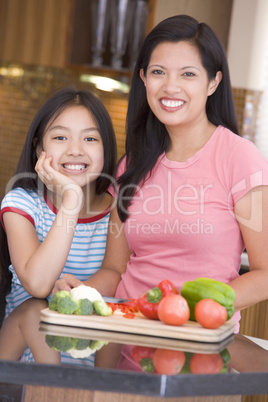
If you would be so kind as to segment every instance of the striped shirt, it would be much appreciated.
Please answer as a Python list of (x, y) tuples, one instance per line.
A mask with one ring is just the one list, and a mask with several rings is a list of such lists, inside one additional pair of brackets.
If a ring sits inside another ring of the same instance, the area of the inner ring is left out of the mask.
[[(85, 219), (79, 219), (76, 227), (71, 248), (64, 268), (60, 277), (64, 274), (72, 274), (82, 281), (86, 280), (100, 268), (105, 253), (107, 233), (109, 218), (109, 207), (108, 209), (93, 217)], [(2, 202), (1, 209), (1, 220), (3, 224), (2, 216), (6, 212), (14, 212), (26, 217), (34, 226), (40, 243), (42, 243), (47, 235), (56, 217), (57, 211), (46, 195), (30, 190), (26, 191), (21, 188), (15, 188), (6, 194)], [(7, 298), (6, 317), (15, 308), (24, 301), (31, 297), (22, 286), (18, 277), (12, 265), (9, 268), (12, 274), (12, 286), (11, 291)], [(94, 361), (92, 356), (90, 360)]]

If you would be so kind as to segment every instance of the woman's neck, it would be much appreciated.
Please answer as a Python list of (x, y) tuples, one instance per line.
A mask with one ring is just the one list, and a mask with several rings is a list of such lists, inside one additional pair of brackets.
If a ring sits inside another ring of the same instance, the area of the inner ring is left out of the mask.
[(169, 148), (166, 153), (167, 158), (171, 160), (180, 162), (184, 162), (196, 154), (205, 145), (212, 135), (216, 128), (216, 126), (211, 123), (207, 120), (203, 124), (199, 124), (196, 126), (188, 127), (188, 126), (177, 128), (167, 128), (171, 140), (171, 144)]

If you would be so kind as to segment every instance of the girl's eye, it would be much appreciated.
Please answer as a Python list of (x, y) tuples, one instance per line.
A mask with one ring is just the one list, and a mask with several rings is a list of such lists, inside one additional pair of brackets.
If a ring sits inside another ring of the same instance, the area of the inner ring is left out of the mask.
[(84, 139), (86, 140), (85, 141), (91, 142), (96, 141), (96, 139), (92, 137), (88, 137)]
[(57, 136), (55, 137), (54, 138), (54, 139), (62, 141), (66, 140), (66, 137), (62, 136)]

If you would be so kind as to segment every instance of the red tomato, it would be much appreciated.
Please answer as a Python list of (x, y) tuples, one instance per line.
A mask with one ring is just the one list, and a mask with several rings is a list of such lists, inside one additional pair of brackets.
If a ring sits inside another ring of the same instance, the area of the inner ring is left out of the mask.
[(153, 362), (156, 372), (160, 374), (174, 375), (178, 374), (181, 370), (185, 363), (186, 357), (184, 353), (185, 352), (180, 351), (163, 349), (156, 349), (153, 356)]
[(213, 374), (221, 372), (223, 366), (223, 362), (222, 358), (220, 354), (203, 354), (195, 353), (192, 357), (190, 361), (190, 369), (193, 374)]
[(178, 294), (169, 294), (160, 301), (158, 308), (158, 318), (166, 324), (171, 325), (182, 325), (189, 320), (190, 314), (190, 310), (186, 300), (184, 297)]
[(224, 306), (221, 305), (217, 302), (211, 299), (202, 299), (196, 304), (194, 313), (196, 318), (197, 322), (204, 327), (210, 329), (215, 329), (219, 327), (225, 323), (227, 319), (227, 311)]

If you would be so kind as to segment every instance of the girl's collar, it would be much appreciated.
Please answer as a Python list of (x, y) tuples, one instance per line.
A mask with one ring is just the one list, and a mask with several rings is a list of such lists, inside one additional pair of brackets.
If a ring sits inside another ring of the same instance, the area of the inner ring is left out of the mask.
[[(86, 218), (79, 218), (77, 222), (78, 224), (82, 224), (95, 222), (101, 219), (110, 213), (111, 207), (111, 205), (109, 205), (105, 210), (98, 214), (92, 217)], [(47, 205), (52, 212), (57, 216), (58, 210), (53, 204), (47, 192), (47, 190), (45, 190), (44, 193), (44, 199)]]

